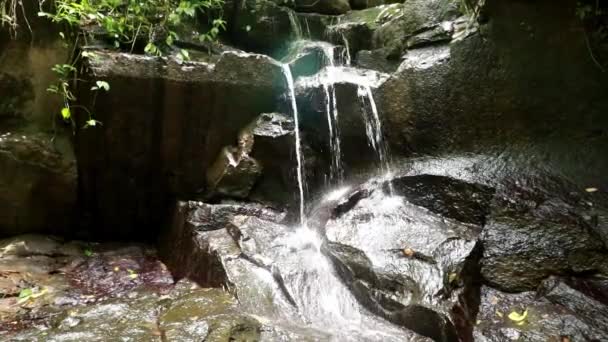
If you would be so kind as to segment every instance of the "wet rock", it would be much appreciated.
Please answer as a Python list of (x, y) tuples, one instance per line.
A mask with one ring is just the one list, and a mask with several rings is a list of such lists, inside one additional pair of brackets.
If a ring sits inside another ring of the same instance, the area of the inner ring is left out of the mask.
[[(318, 250), (320, 242), (313, 232), (305, 228), (293, 229), (270, 220), (253, 216), (254, 212), (242, 212), (242, 216), (235, 212), (223, 229), (208, 231), (198, 230), (190, 225), (178, 222), (169, 232), (175, 236), (176, 229), (186, 230), (173, 240), (163, 238), (164, 244), (183, 251), (196, 260), (189, 272), (189, 277), (201, 282), (222, 279), (216, 286), (225, 286), (239, 298), (240, 307), (243, 311), (255, 314), (264, 325), (262, 336), (272, 339), (294, 336), (306, 340), (329, 339), (333, 336), (360, 341), (374, 341), (425, 340), (412, 332), (397, 329), (359, 309), (353, 296), (334, 273), (328, 261)], [(170, 267), (176, 267), (177, 274), (184, 274), (182, 263), (169, 262)], [(350, 328), (347, 322), (360, 326), (364, 329)], [(215, 207), (207, 204), (198, 204), (199, 207)], [(384, 334), (378, 335), (375, 330), (381, 330)], [(216, 277), (209, 277), (210, 272)], [(348, 325), (341, 325), (343, 320)]]
[[(395, 196), (389, 195), (382, 190), (383, 186), (368, 184), (366, 192), (356, 191), (344, 197), (343, 203), (336, 206), (333, 219), (329, 220), (324, 229), (329, 243), (325, 247), (342, 277), (360, 302), (373, 312), (395, 323), (438, 341), (456, 340), (456, 331), (448, 317), (457, 300), (459, 278), (467, 259), (472, 252), (484, 217), (488, 211), (488, 198), (492, 196), (492, 189), (444, 177), (422, 175), (398, 178), (393, 181)], [(462, 196), (456, 195), (456, 188), (463, 192)]]
[(536, 197), (532, 194), (522, 192), (520, 197), (507, 201), (498, 199), (480, 238), (484, 248), (483, 257), (481, 261), (481, 272), (485, 280), (491, 285), (507, 291), (523, 291), (535, 289), (543, 279), (551, 275), (598, 272), (607, 273), (608, 267), (606, 256), (608, 252), (599, 234), (576, 212), (574, 207), (558, 198), (552, 197)]
[(349, 1), (345, 0), (314, 0), (316, 1), (308, 0), (296, 0), (295, 2), (296, 6), (295, 9), (300, 12), (314, 12), (322, 14), (338, 15), (343, 14), (351, 10), (350, 6)]
[(228, 33), (232, 41), (236, 46), (251, 51), (270, 53), (283, 49), (290, 39), (295, 37), (296, 33), (292, 24), (293, 11), (278, 1), (256, 0), (234, 0), (226, 2), (225, 6), (227, 15), (226, 18), (229, 26)]
[[(285, 63), (289, 64), (294, 78), (298, 78), (300, 76), (310, 76), (316, 74), (324, 67), (336, 63), (339, 55), (344, 51), (335, 46), (328, 43), (303, 40), (305, 41), (300, 41), (294, 42), (290, 48), (290, 52), (284, 59)], [(329, 58), (333, 58), (333, 60), (329, 60)]]
[(222, 196), (237, 198), (247, 198), (255, 183), (262, 173), (262, 165), (256, 160), (250, 157), (237, 148), (233, 147), (226, 147), (220, 153), (215, 163), (211, 165), (207, 173), (208, 188), (211, 193)]
[[(417, 0), (415, 1), (406, 1), (399, 10), (399, 13), (394, 14), (390, 22), (378, 28), (373, 34), (373, 44), (374, 48), (384, 48), (388, 50), (390, 58), (398, 59), (401, 55), (408, 43), (404, 38), (413, 36), (438, 25), (440, 30), (442, 28), (441, 23), (455, 19), (460, 16), (459, 5), (457, 1), (449, 0), (435, 0), (431, 1)], [(416, 38), (410, 38), (412, 46), (433, 36), (441, 35), (432, 31)]]
[(401, 4), (395, 4), (391, 5), (381, 6), (358, 11), (354, 11), (339, 17), (337, 21), (333, 21), (326, 29), (327, 35), (331, 42), (340, 45), (344, 45), (349, 52), (353, 57), (359, 50), (370, 50), (373, 46), (373, 36), (375, 31), (384, 24), (388, 23), (393, 16), (401, 14)]
[(356, 58), (356, 65), (362, 68), (379, 71), (385, 73), (391, 73), (395, 72), (398, 68), (400, 63), (398, 62), (387, 59), (387, 55), (381, 50), (362, 50), (357, 53)]
[(341, 138), (341, 158), (347, 171), (352, 166), (364, 164), (368, 165), (377, 159), (376, 153), (370, 145), (366, 132), (366, 122), (373, 119), (373, 107), (369, 101), (374, 99), (373, 95), (375, 90), (388, 78), (387, 74), (347, 67), (327, 67), (319, 73), (310, 77), (300, 77), (295, 84), (298, 108), (301, 113), (301, 126), (303, 130), (311, 133), (310, 139), (314, 144), (324, 146), (320, 149), (325, 152), (325, 160), (331, 160), (331, 153), (329, 145), (328, 107), (333, 116), (333, 105), (337, 108), (338, 123), (332, 123), (335, 134)]
[(423, 46), (445, 42), (449, 42), (452, 38), (453, 30), (454, 30), (452, 22), (444, 22), (427, 30), (417, 34), (409, 38), (406, 43), (406, 47), (409, 49), (422, 47)]
[[(176, 206), (171, 227), (164, 232), (163, 243), (160, 249), (161, 256), (177, 279), (188, 277), (205, 286), (219, 287), (231, 283), (223, 266), (224, 258), (228, 255), (238, 256), (239, 252), (232, 239), (224, 230), (236, 215), (250, 215), (276, 221), (280, 221), (284, 218), (283, 214), (260, 205), (246, 204), (228, 204), (212, 205), (199, 202), (179, 202)], [(202, 236), (194, 232), (203, 232)]]
[[(295, 152), (294, 123), (292, 119), (280, 113), (262, 113), (252, 123), (242, 130), (239, 136), (239, 147), (258, 161), (264, 168), (264, 173), (254, 188), (250, 197), (254, 200), (279, 208), (287, 209), (294, 206), (296, 199), (293, 194), (293, 189), (297, 189), (296, 177), (294, 177), (294, 165), (296, 165)], [(309, 157), (307, 161), (312, 161)]]
[(3, 94), (3, 98), (0, 102), (0, 122), (4, 124), (9, 120), (21, 119), (25, 117), (26, 104), (34, 98), (33, 85), (27, 80), (23, 79), (19, 79), (7, 73), (0, 72), (0, 94)]
[[(596, 68), (584, 58), (586, 46), (572, 31), (566, 29), (564, 23), (579, 26), (572, 14), (572, 4), (556, 7), (547, 3), (531, 2), (515, 7), (510, 7), (498, 1), (487, 1), (487, 23), (480, 27), (480, 32), (445, 45), (441, 44), (406, 51), (398, 50), (394, 58), (407, 58), (398, 72), (378, 90), (378, 106), (387, 127), (393, 127), (385, 132), (395, 153), (433, 155), (455, 152), (499, 151), (515, 144), (538, 150), (544, 160), (569, 156), (573, 146), (585, 146), (586, 155), (571, 156), (572, 160), (552, 167), (559, 170), (572, 169), (581, 164), (579, 172), (593, 173), (592, 179), (601, 183), (607, 167), (600, 156), (601, 145), (606, 143), (605, 135), (591, 137), (592, 131), (605, 125), (606, 101), (602, 101), (598, 85), (606, 83), (605, 74), (598, 73)], [(459, 17), (454, 18), (449, 10), (445, 12), (439, 11), (421, 26), (414, 21), (427, 16), (406, 15), (375, 31), (375, 48), (390, 47), (391, 30), (398, 31), (405, 27), (396, 23), (412, 21), (411, 34), (395, 34), (403, 44), (406, 37), (420, 33), (415, 28), (431, 28), (445, 21), (455, 21), (455, 39), (458, 35)], [(442, 3), (437, 1), (425, 1), (418, 4), (422, 9)], [(592, 107), (582, 109), (579, 103), (595, 103)], [(520, 54), (513, 51), (527, 51), (531, 53)], [(543, 17), (538, 13), (552, 13)], [(417, 1), (407, 1), (414, 6)]]
[[(167, 269), (156, 258), (155, 250), (147, 246), (86, 243), (74, 241), (67, 241), (44, 236), (26, 235), (0, 241), (0, 338), (6, 337), (10, 340), (48, 340), (49, 336), (61, 335), (66, 340), (82, 338), (100, 339), (103, 334), (140, 334), (137, 330), (122, 330), (138, 326), (143, 328), (148, 324), (149, 304), (144, 311), (139, 311), (140, 291), (148, 298), (173, 289), (174, 281)], [(141, 313), (141, 320), (136, 322)]]
[[(139, 234), (138, 238), (153, 237), (149, 229), (156, 230), (172, 209), (166, 198), (183, 194), (191, 195), (205, 192), (207, 185), (205, 170), (215, 161), (223, 147), (233, 145), (240, 131), (261, 113), (273, 112), (281, 101), (286, 85), (280, 64), (267, 56), (229, 52), (224, 53), (215, 65), (198, 62), (178, 63), (172, 60), (99, 51), (95, 60), (89, 61), (93, 79), (106, 79), (111, 85), (111, 91), (97, 97), (96, 103), (87, 106), (104, 125), (92, 130), (77, 130), (76, 151), (79, 162), (82, 210), (90, 219), (91, 230), (117, 239), (135, 235), (137, 227), (148, 227), (145, 234)], [(210, 106), (193, 106), (191, 100), (195, 97)], [(89, 98), (84, 93), (78, 98)], [(89, 89), (83, 85), (82, 92)]]
[[(600, 303), (567, 284), (569, 280), (551, 278), (543, 283), (539, 292), (506, 293), (484, 286), (481, 290), (481, 303), (473, 336), (476, 341), (498, 341), (513, 340), (540, 341), (561, 341), (568, 340), (573, 341), (584, 340), (597, 341), (606, 339), (608, 335), (605, 322), (607, 311), (605, 305)], [(515, 322), (507, 317), (513, 312), (520, 314), (527, 312), (526, 317), (522, 322)]]
[(0, 168), (2, 175), (0, 182), (0, 235), (4, 236), (27, 233), (53, 232), (57, 233), (69, 231), (74, 221), (76, 198), (76, 163), (55, 150), (52, 145), (50, 136), (24, 135), (13, 133), (2, 133), (0, 137)]
[(485, 223), (485, 219), (490, 210), (489, 203), (492, 199), (494, 192), (492, 188), (480, 184), (468, 183), (446, 177), (435, 175), (415, 175), (417, 176), (403, 177), (395, 179), (390, 183), (397, 193), (401, 194), (407, 198), (413, 204), (426, 208), (435, 213), (461, 222), (473, 224), (482, 227)]

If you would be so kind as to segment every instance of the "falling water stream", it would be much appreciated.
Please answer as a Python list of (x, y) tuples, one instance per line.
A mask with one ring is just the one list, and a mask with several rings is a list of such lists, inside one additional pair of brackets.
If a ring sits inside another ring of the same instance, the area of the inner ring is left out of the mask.
[(287, 83), (292, 112), (294, 118), (295, 128), (295, 150), (297, 162), (297, 180), (299, 192), (299, 205), (300, 223), (302, 227), (306, 226), (305, 208), (304, 187), (305, 189), (303, 170), (304, 162), (301, 144), (299, 121), (295, 92), (294, 82), (292, 74), (289, 66), (283, 63), (282, 68)]
[[(309, 227), (306, 215), (305, 181), (300, 119), (296, 101), (295, 82), (289, 64), (283, 64), (282, 69), (288, 88), (288, 96), (295, 125), (294, 139), (297, 164), (297, 179), (299, 195), (299, 226), (290, 233), (276, 239), (274, 244), (288, 248), (277, 249), (279, 254), (273, 257), (282, 273), (281, 277), (283, 297), (288, 300), (277, 301), (279, 316), (286, 321), (302, 320), (311, 326), (331, 333), (336, 341), (398, 341), (403, 339), (403, 330), (371, 315), (361, 307), (351, 292), (340, 280), (329, 260), (321, 251), (323, 240), (316, 231), (316, 227)], [(326, 100), (325, 108), (329, 133), (331, 159), (331, 168), (330, 177), (334, 184), (339, 184), (343, 181), (344, 173), (341, 157), (340, 134), (338, 126), (338, 110), (335, 84), (345, 80), (344, 64), (350, 65), (350, 52), (347, 48), (336, 66), (335, 46), (320, 41), (317, 46), (324, 52), (325, 71), (320, 81)], [(346, 80), (359, 86), (359, 97), (365, 95), (370, 103), (371, 114), (364, 117), (369, 142), (379, 156), (380, 161), (384, 165), (383, 172), (388, 172), (388, 160), (383, 142), (379, 116), (369, 83), (359, 77)], [(296, 18), (290, 18), (297, 36), (301, 39), (302, 29)], [(261, 279), (273, 282), (271, 275), (260, 275)], [(254, 309), (260, 304), (254, 299), (250, 306)], [(294, 316), (294, 307), (297, 312)]]

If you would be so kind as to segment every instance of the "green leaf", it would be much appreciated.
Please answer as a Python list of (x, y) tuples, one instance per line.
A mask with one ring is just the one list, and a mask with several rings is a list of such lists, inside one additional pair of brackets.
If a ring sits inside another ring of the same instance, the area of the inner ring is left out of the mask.
[(83, 251), (83, 252), (86, 257), (92, 257), (93, 255), (93, 251), (90, 249), (88, 248)]
[(27, 289), (22, 289), (19, 294), (19, 297), (17, 298), (22, 299), (28, 297), (30, 297), (33, 293), (33, 292), (32, 288), (25, 288)]
[(67, 120), (71, 118), (71, 111), (69, 107), (65, 107), (61, 109), (61, 115), (63, 118), (63, 119)]
[(183, 48), (180, 52), (180, 53), (184, 60), (190, 60), (190, 56), (188, 51), (184, 49)]

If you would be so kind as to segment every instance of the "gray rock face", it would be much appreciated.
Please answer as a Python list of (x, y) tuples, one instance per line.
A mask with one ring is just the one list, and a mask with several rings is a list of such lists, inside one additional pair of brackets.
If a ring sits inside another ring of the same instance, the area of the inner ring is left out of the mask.
[(522, 198), (508, 201), (498, 201), (480, 239), (484, 247), (481, 265), (481, 273), (489, 284), (507, 291), (523, 291), (536, 289), (542, 280), (550, 275), (560, 274), (608, 272), (607, 251), (601, 236), (595, 231), (589, 217), (585, 220), (576, 207), (555, 198), (541, 198), (524, 192), (520, 194), (530, 202), (523, 201)]
[[(284, 62), (290, 65), (292, 74), (296, 79), (301, 76), (311, 76), (319, 72), (324, 67), (338, 62), (340, 56), (344, 53), (344, 49), (342, 49), (329, 43), (305, 40), (292, 43), (290, 50), (287, 56), (283, 58)], [(328, 59), (333, 56), (333, 60)]]
[(389, 56), (400, 57), (407, 45), (407, 38), (433, 27), (443, 22), (452, 20), (461, 15), (459, 10), (457, 1), (449, 0), (415, 0), (404, 2), (399, 14), (393, 15), (393, 19), (373, 32), (373, 36), (374, 48), (383, 48), (389, 50)]
[[(447, 151), (478, 151), (488, 146), (498, 147), (519, 142), (528, 146), (546, 144), (550, 141), (561, 155), (567, 155), (568, 146), (585, 146), (589, 156), (587, 169), (606, 170), (606, 165), (598, 159), (599, 144), (606, 144), (605, 136), (590, 133), (600, 127), (606, 127), (605, 117), (599, 113), (606, 111), (606, 101), (600, 100), (600, 84), (606, 84), (606, 74), (597, 73), (597, 68), (585, 56), (586, 48), (578, 35), (564, 29), (565, 25), (578, 26), (572, 12), (572, 3), (564, 1), (563, 6), (556, 7), (546, 2), (529, 3), (511, 8), (499, 1), (486, 1), (487, 23), (480, 28), (480, 33), (449, 43), (402, 51), (401, 46), (394, 55), (403, 65), (379, 90), (379, 107), (387, 126), (392, 127), (387, 133), (394, 151), (413, 151), (420, 154), (435, 154)], [(430, 20), (417, 21), (423, 17), (405, 15), (375, 31), (376, 48), (390, 47), (391, 31), (405, 30), (395, 35), (404, 45), (410, 38), (412, 43), (423, 35), (432, 33), (444, 20), (454, 22), (454, 38), (462, 25), (450, 12), (433, 11)], [(594, 103), (593, 108), (582, 109), (579, 103)], [(428, 27), (432, 31), (418, 32), (413, 27)], [(431, 8), (442, 1), (424, 1)], [(552, 13), (542, 17), (537, 13)], [(528, 51), (525, 55), (514, 51)]]
[[(481, 303), (477, 317), (478, 323), (474, 329), (473, 338), (477, 341), (489, 342), (511, 340), (542, 341), (559, 341), (567, 338), (572, 341), (581, 340), (605, 340), (608, 336), (606, 325), (607, 310), (605, 305), (589, 294), (596, 290), (606, 290), (597, 287), (594, 280), (590, 279), (583, 288), (579, 287), (569, 279), (550, 278), (545, 281), (538, 292), (524, 292), (516, 294), (504, 293), (488, 287), (481, 287)], [(521, 322), (515, 322), (508, 318), (509, 313), (516, 312), (520, 315), (527, 311), (526, 318)]]
[[(79, 163), (83, 210), (92, 217), (94, 226), (108, 234), (115, 231), (116, 237), (133, 235), (137, 227), (143, 225), (155, 230), (170, 210), (166, 199), (173, 194), (189, 194), (205, 192), (207, 183), (205, 171), (217, 158), (222, 148), (234, 145), (240, 131), (249, 124), (261, 113), (272, 112), (281, 101), (286, 85), (280, 64), (267, 56), (229, 52), (222, 54), (216, 65), (197, 62), (178, 64), (171, 60), (99, 51), (96, 59), (90, 61), (91, 78), (107, 80), (111, 85), (111, 91), (97, 97), (95, 104), (86, 104), (103, 125), (93, 130), (77, 130), (76, 151)], [(85, 94), (89, 87), (83, 84), (82, 98), (88, 98)], [(191, 101), (195, 98), (203, 105), (198, 106)]]
[(300, 12), (314, 12), (322, 14), (339, 15), (348, 12), (351, 8), (348, 0), (296, 0), (295, 3), (296, 6), (295, 9)]
[(75, 162), (64, 157), (60, 153), (56, 152), (50, 144), (50, 137), (3, 133), (0, 137), (0, 200), (0, 235), (4, 236), (18, 234), (40, 232), (64, 233), (69, 231), (74, 223), (77, 191), (76, 168)]

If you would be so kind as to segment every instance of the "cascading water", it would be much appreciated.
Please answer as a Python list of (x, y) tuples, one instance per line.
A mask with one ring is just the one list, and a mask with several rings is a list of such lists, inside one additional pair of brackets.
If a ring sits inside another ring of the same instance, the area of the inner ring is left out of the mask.
[(363, 118), (365, 122), (366, 132), (370, 146), (372, 147), (378, 156), (380, 162), (380, 166), (384, 174), (390, 178), (391, 170), (388, 157), (388, 149), (383, 138), (381, 121), (371, 87), (369, 85), (361, 84), (358, 89), (358, 95), (364, 108), (366, 108), (366, 99), (369, 106), (369, 111), (365, 110)]
[(299, 118), (296, 100), (294, 82), (292, 74), (289, 65), (283, 64), (282, 69), (284, 75), (288, 86), (288, 95), (290, 99), (290, 102), (295, 125), (295, 150), (297, 162), (297, 180), (299, 192), (299, 205), (300, 223), (302, 227), (306, 226), (304, 189), (305, 187), (303, 171), (304, 161), (302, 152), (300, 135)]
[(328, 70), (327, 77), (322, 84), (326, 99), (326, 113), (329, 130), (331, 162), (330, 175), (330, 180), (334, 180), (338, 182), (342, 182), (344, 174), (341, 159), (340, 135), (338, 123), (338, 112), (336, 94), (333, 79), (333, 73), (335, 69), (335, 51), (334, 47), (328, 44), (323, 44), (322, 49)]
[[(300, 219), (299, 226), (286, 234), (274, 238), (273, 245), (281, 248), (273, 248), (268, 257), (274, 260), (274, 266), (259, 274), (260, 281), (265, 280), (267, 284), (274, 284), (274, 307), (272, 315), (287, 323), (301, 321), (310, 327), (330, 332), (333, 337), (328, 340), (347, 341), (399, 341), (404, 339), (404, 331), (368, 313), (359, 303), (355, 297), (341, 280), (333, 268), (332, 263), (321, 251), (323, 240), (316, 231), (316, 227), (309, 227), (306, 215), (305, 181), (304, 168), (305, 163), (302, 149), (301, 124), (296, 100), (295, 83), (289, 64), (283, 64), (282, 69), (288, 88), (287, 92), (295, 125), (294, 132)], [(335, 46), (321, 42), (310, 42), (310, 44), (321, 48), (324, 55), (325, 69), (320, 80), (326, 100), (325, 113), (327, 118), (330, 144), (331, 164), (330, 177), (334, 184), (342, 182), (344, 175), (342, 163), (340, 134), (338, 126), (339, 112), (337, 106), (336, 84), (351, 76), (360, 89), (364, 89), (371, 105), (372, 113), (364, 118), (371, 144), (379, 155), (382, 164), (387, 163), (386, 150), (383, 143), (379, 116), (371, 91), (371, 84), (357, 76), (344, 71), (344, 65), (350, 65), (350, 52), (347, 48), (337, 60), (335, 54)], [(293, 29), (299, 39), (302, 34), (302, 29), (296, 17), (290, 16)], [(254, 311), (260, 304), (258, 299), (252, 299), (248, 305), (245, 298), (242, 303)], [(301, 40), (295, 44), (306, 45)]]

